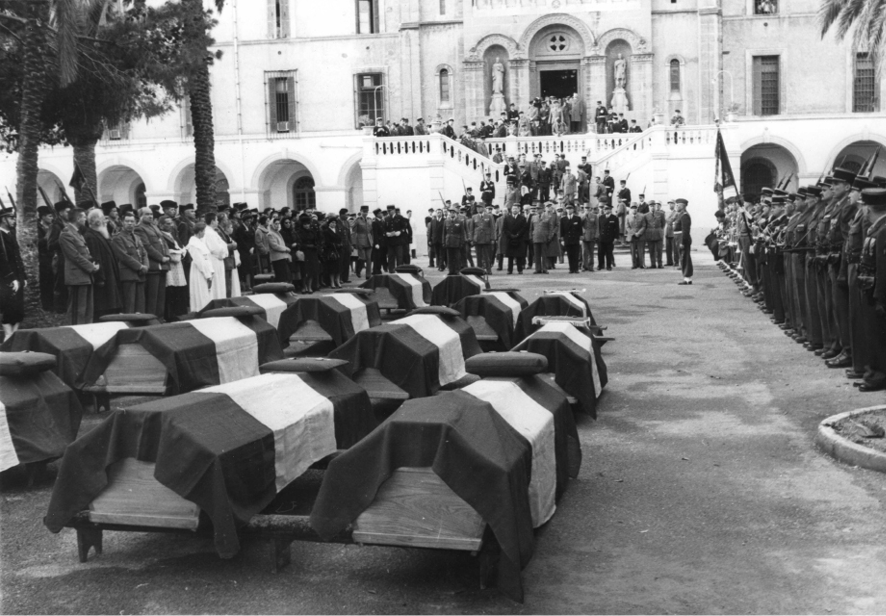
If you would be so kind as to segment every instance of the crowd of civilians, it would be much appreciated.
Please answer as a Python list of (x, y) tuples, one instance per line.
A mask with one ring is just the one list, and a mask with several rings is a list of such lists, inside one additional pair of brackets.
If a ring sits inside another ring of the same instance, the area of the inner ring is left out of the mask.
[(106, 201), (99, 207), (75, 207), (68, 201), (38, 208), (39, 286), (43, 310), (67, 313), (71, 324), (92, 323), (105, 315), (119, 313), (149, 313), (168, 321), (202, 309), (213, 299), (233, 297), (250, 290), (256, 279), (292, 283), (298, 292), (308, 294), (324, 288), (340, 288), (353, 272), (358, 276), (389, 271), (408, 262), (413, 228), (397, 207), (379, 208), (371, 219), (365, 205), (359, 213), (322, 213), (310, 208), (297, 212), (267, 208), (261, 213), (241, 203), (198, 214), (191, 204), (180, 206), (171, 200), (139, 209)]

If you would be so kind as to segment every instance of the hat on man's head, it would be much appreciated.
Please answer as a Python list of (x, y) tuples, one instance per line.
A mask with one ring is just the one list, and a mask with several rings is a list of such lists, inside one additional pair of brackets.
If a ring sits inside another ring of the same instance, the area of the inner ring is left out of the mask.
[(369, 208), (370, 209), (368, 205), (363, 205), (360, 207), (360, 211), (363, 212), (369, 212)]
[(0, 219), (8, 217), (14, 217), (16, 212), (14, 208), (5, 206), (6, 205), (0, 202)]
[(872, 179), (868, 179), (860, 176), (857, 176), (852, 183), (852, 189), (859, 191), (869, 188), (876, 188), (877, 186), (876, 182), (872, 181)]
[(675, 203), (680, 204), (684, 204), (682, 205), (688, 206), (688, 200), (684, 198), (679, 198), (675, 200)]
[(179, 206), (178, 205), (175, 201), (171, 200), (163, 200), (160, 202), (160, 206), (165, 210), (169, 208), (176, 208)]
[(346, 208), (342, 208), (339, 210), (339, 214), (346, 214), (348, 213), (348, 209)]
[(392, 204), (390, 204), (386, 206), (386, 208), (388, 211), (392, 211), (396, 210), (396, 206)]
[(373, 210), (373, 214), (378, 215), (384, 212), (383, 211), (381, 208), (375, 208), (377, 209)]
[[(109, 216), (111, 211), (117, 207), (116, 202), (112, 200), (110, 201), (106, 201), (101, 204), (101, 208), (103, 212), (106, 216)], [(118, 211), (119, 214), (119, 208)]]
[(761, 195), (771, 196), (774, 192), (772, 188), (766, 187), (762, 187), (760, 193), (761, 191)]
[(828, 175), (816, 184), (818, 186), (828, 188), (832, 187), (836, 179), (832, 176)]
[(880, 176), (873, 176), (870, 180), (877, 184), (878, 187), (886, 187), (886, 177)]
[(820, 197), (823, 191), (819, 186), (806, 186), (805, 190), (807, 197), (809, 196)]
[(869, 188), (863, 190), (861, 193), (862, 201), (867, 205), (878, 211), (886, 209), (886, 188)]
[(834, 170), (833, 175), (834, 180), (851, 184), (856, 179), (856, 174), (850, 170), (843, 168), (838, 168)]
[(185, 211), (196, 209), (193, 203), (189, 203), (187, 204), (182, 205), (179, 207), (179, 211), (182, 215)]
[(74, 206), (70, 202), (66, 201), (59, 201), (54, 204), (54, 208), (57, 213), (61, 213), (66, 210)]
[(38, 206), (37, 211), (38, 217), (42, 218), (47, 215), (54, 213), (52, 208), (45, 205), (41, 205), (43, 206)]

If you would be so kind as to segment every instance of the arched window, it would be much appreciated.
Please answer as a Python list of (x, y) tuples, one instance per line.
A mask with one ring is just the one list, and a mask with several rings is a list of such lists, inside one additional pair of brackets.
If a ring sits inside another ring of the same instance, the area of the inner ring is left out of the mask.
[(680, 92), (681, 88), (680, 61), (677, 59), (672, 59), (670, 62), (669, 79), (671, 92)]
[(146, 188), (144, 183), (140, 183), (135, 190), (135, 198), (136, 206), (139, 208), (147, 207)]
[(448, 105), (450, 102), (450, 75), (448, 69), (443, 68), (439, 72), (440, 105)]
[(309, 176), (304, 176), (296, 180), (293, 189), (294, 202), (296, 210), (302, 210), (316, 207), (316, 197), (314, 189), (315, 184), (313, 178)]

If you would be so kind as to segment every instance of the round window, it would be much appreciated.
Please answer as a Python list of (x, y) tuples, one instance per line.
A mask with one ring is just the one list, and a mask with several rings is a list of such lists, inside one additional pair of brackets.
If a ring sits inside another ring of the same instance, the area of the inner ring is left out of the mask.
[(562, 52), (567, 50), (569, 45), (569, 41), (564, 35), (559, 33), (554, 33), (549, 39), (548, 45), (550, 50), (554, 52)]

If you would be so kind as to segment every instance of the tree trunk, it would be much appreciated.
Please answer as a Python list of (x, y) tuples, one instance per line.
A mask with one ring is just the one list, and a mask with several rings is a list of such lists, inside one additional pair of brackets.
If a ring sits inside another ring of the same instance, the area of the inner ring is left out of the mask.
[(45, 324), (47, 320), (41, 306), (39, 287), (38, 235), (37, 202), (38, 150), (40, 144), (41, 124), (40, 114), (45, 93), (43, 76), (45, 63), (42, 53), (48, 45), (44, 31), (35, 21), (35, 16), (45, 23), (48, 19), (48, 4), (42, 1), (33, 3), (32, 9), (37, 15), (32, 15), (24, 31), (23, 59), (26, 73), (29, 77), (23, 81), (19, 134), (18, 155), (16, 164), (17, 182), (17, 238), (28, 282), (24, 295), (26, 324), (33, 327)]
[(201, 67), (190, 76), (188, 82), (188, 90), (190, 102), (194, 137), (195, 157), (196, 210), (203, 212), (208, 212), (216, 207), (216, 166), (214, 156), (214, 136), (209, 73), (208, 63), (203, 63)]
[(97, 184), (95, 149), (98, 139), (94, 134), (79, 135), (72, 137), (69, 133), (69, 140), (73, 149), (73, 159), (75, 164), (80, 170), (84, 177), (80, 190), (75, 188), (75, 202), (79, 205), (95, 200), (96, 205), (100, 205)]

